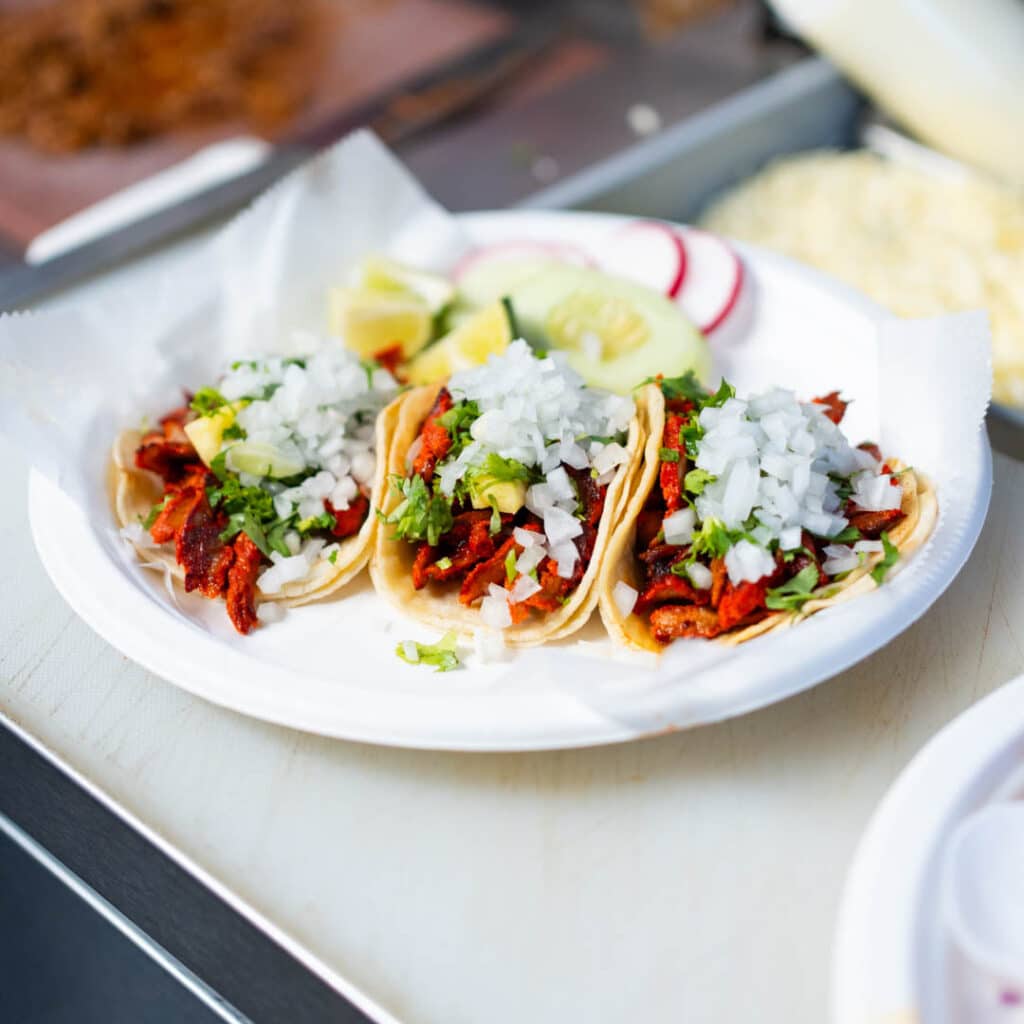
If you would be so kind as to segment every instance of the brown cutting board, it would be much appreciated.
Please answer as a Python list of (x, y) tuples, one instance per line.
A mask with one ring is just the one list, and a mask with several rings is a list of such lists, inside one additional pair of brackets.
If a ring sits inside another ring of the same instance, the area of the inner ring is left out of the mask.
[[(497, 11), (460, 0), (329, 0), (338, 15), (330, 21), (333, 43), (313, 99), (293, 128), (299, 130), (337, 118), (373, 96), (468, 51), (498, 39), (512, 27), (508, 18)], [(206, 144), (238, 133), (242, 127), (227, 125), (214, 131), (173, 135), (122, 148), (101, 147), (69, 155), (54, 156), (41, 153), (16, 140), (0, 138), (0, 237), (22, 248), (39, 233), (102, 198), (178, 162)]]

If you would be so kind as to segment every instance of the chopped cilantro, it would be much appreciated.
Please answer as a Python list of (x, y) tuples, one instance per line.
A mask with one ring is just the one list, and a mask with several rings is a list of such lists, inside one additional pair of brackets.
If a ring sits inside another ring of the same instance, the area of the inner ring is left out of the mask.
[(330, 552), (327, 559), (331, 565), (335, 565), (337, 561), (338, 553), (337, 549)]
[(877, 585), (881, 585), (889, 571), (899, 560), (899, 549), (891, 542), (887, 532), (881, 532), (881, 539), (883, 546), (883, 557), (871, 571), (871, 576)]
[(480, 413), (477, 403), (473, 401), (460, 401), (438, 418), (437, 422), (443, 427), (452, 439), (452, 446), (449, 452), (449, 457), (455, 457), (471, 439), (470, 430), (473, 422), (479, 417)]
[(191, 409), (202, 416), (211, 416), (228, 403), (217, 389), (210, 387), (204, 387), (195, 393), (190, 404)]
[(240, 532), (245, 532), (265, 557), (269, 558), (271, 553), (265, 534), (259, 522), (249, 508), (229, 515), (228, 526), (219, 534), (221, 542), (227, 542), (231, 540)]
[(659, 450), (659, 457), (662, 462), (671, 463), (678, 463), (680, 459), (680, 453), (672, 448), (662, 447)]
[(679, 435), (679, 440), (688, 456), (695, 460), (699, 454), (698, 445), (704, 434), (704, 430), (699, 421), (699, 416), (698, 412), (693, 412), (680, 428)]
[(848, 478), (834, 472), (828, 474), (829, 478), (836, 486), (836, 493), (841, 502), (845, 502), (853, 492), (853, 488)]
[(222, 484), (228, 479), (229, 474), (226, 465), (227, 450), (219, 452), (210, 463), (210, 469)]
[(276, 518), (272, 496), (261, 488), (253, 486), (243, 486), (236, 477), (231, 476), (221, 480), (219, 487), (209, 488), (207, 494), (211, 507), (216, 508), (221, 505), (229, 515), (247, 509), (261, 520), (272, 520)]
[(147, 531), (151, 529), (159, 515), (164, 508), (168, 499), (169, 495), (165, 495), (158, 503), (153, 506), (145, 518), (141, 520), (143, 528)]
[(682, 376), (674, 378), (660, 378), (649, 377), (644, 380), (641, 386), (652, 383), (657, 384), (660, 388), (666, 400), (670, 401), (683, 399), (700, 402), (708, 395), (692, 370)]
[(292, 524), (294, 517), (288, 517), (271, 524), (266, 531), (267, 544), (271, 551), (276, 551), (285, 557), (291, 556), (291, 552), (285, 541), (285, 535)]
[(392, 477), (391, 485), (404, 499), (383, 521), (396, 527), (395, 539), (425, 540), (432, 546), (436, 546), (441, 536), (453, 526), (452, 510), (448, 500), (444, 496), (432, 494), (424, 480), (418, 474), (408, 478)]
[(796, 548), (788, 550), (782, 552), (783, 561), (787, 564), (793, 561), (794, 558), (802, 554), (812, 558), (811, 552), (806, 548), (801, 546)]
[(695, 554), (706, 554), (712, 557), (722, 557), (740, 537), (730, 532), (720, 520), (712, 518), (702, 523), (698, 532), (694, 534), (691, 543), (691, 552)]
[(445, 556), (438, 560), (435, 564), (439, 570), (444, 571), (450, 569), (453, 563), (450, 557)]
[(705, 521), (692, 538), (688, 555), (682, 560), (672, 565), (671, 570), (675, 575), (686, 577), (688, 567), (698, 560), (698, 557), (703, 555), (711, 559), (724, 556), (735, 543), (744, 536), (743, 531), (729, 531), (720, 520), (712, 518)]
[(409, 664), (419, 664), (433, 666), (436, 671), (443, 672), (456, 669), (460, 664), (456, 651), (457, 635), (453, 630), (443, 636), (437, 643), (432, 645), (409, 641), (400, 642), (396, 647), (396, 655)]
[(730, 384), (723, 378), (717, 391), (700, 403), (702, 407), (721, 407), (728, 400), (735, 397), (736, 392), (734, 386)]
[(318, 515), (309, 517), (297, 523), (295, 528), (300, 534), (304, 535), (319, 529), (329, 530), (334, 528), (336, 524), (336, 520), (333, 514), (325, 510), (324, 512)]
[(517, 557), (514, 547), (507, 554), (504, 562), (506, 578), (507, 582), (511, 584), (515, 580), (517, 573), (516, 565)]
[(267, 528), (279, 526), (271, 494), (258, 487), (242, 485), (238, 478), (225, 472), (218, 486), (207, 488), (207, 496), (212, 508), (219, 508), (228, 514), (228, 525), (220, 535), (222, 541), (232, 540), (239, 532), (245, 532), (267, 558), (272, 551), (277, 550), (285, 554), (289, 553), (283, 542), (283, 529), (277, 530), (272, 544), (267, 535)]
[(819, 571), (816, 564), (810, 564), (803, 569), (789, 580), (777, 587), (768, 590), (766, 594), (766, 607), (772, 610), (780, 610), (793, 611), (798, 610), (811, 596), (818, 583)]
[(501, 518), (501, 514), (498, 507), (497, 500), (492, 498), (488, 502), (492, 511), (489, 527), (489, 531), (492, 536), (500, 532), (502, 525)]
[(839, 544), (849, 544), (861, 539), (862, 535), (859, 529), (849, 524), (844, 530), (829, 539), (832, 543)]
[(684, 489), (694, 495), (698, 495), (702, 493), (707, 485), (717, 480), (716, 476), (700, 468), (689, 471), (684, 478)]
[(245, 431), (237, 422), (233, 422), (224, 429), (222, 436), (222, 440), (244, 440), (247, 436)]

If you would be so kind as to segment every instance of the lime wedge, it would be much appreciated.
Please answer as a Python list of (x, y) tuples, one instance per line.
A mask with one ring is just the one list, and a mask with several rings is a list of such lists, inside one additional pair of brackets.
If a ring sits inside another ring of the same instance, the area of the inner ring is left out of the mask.
[(407, 375), (410, 383), (416, 385), (432, 383), (446, 379), (454, 372), (483, 364), (490, 355), (504, 352), (513, 338), (513, 325), (508, 305), (503, 301), (497, 301), (482, 309), (418, 355), (408, 366)]
[(227, 449), (225, 464), (228, 469), (236, 472), (278, 479), (292, 477), (304, 471), (306, 467), (300, 459), (266, 442), (250, 441), (241, 441)]
[(225, 406), (210, 415), (202, 416), (185, 424), (184, 431), (203, 463), (209, 466), (220, 450), (224, 431), (235, 421), (237, 412), (245, 403), (240, 401)]
[(331, 290), (329, 300), (329, 323), (331, 332), (340, 337), (346, 346), (364, 358), (371, 358), (397, 345), (401, 347), (402, 357), (408, 359), (425, 346), (431, 336), (432, 316), (427, 305), (416, 295), (400, 291), (373, 291), (362, 289), (338, 287)]
[(455, 286), (445, 277), (415, 268), (381, 256), (374, 256), (366, 259), (357, 272), (357, 279), (363, 290), (404, 293), (414, 295), (426, 305), (431, 315), (436, 315), (451, 303), (455, 294)]

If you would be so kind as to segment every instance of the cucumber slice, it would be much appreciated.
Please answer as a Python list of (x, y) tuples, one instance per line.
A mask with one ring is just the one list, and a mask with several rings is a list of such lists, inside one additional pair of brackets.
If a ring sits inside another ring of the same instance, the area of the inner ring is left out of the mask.
[(709, 379), (711, 367), (710, 355), (706, 341), (673, 302), (645, 286), (587, 268), (551, 265), (513, 290), (510, 296), (521, 332), (533, 343), (566, 351), (569, 363), (590, 384), (626, 394), (649, 376), (678, 376), (692, 369), (702, 381)]
[(296, 454), (286, 452), (266, 442), (250, 441), (241, 441), (227, 449), (225, 464), (228, 469), (236, 472), (277, 479), (282, 479), (294, 476), (304, 471), (306, 467)]
[(553, 258), (539, 257), (506, 257), (483, 258), (467, 267), (458, 280), (458, 292), (460, 301), (472, 306), (481, 306), (489, 304), (505, 296), (534, 277), (565, 265)]

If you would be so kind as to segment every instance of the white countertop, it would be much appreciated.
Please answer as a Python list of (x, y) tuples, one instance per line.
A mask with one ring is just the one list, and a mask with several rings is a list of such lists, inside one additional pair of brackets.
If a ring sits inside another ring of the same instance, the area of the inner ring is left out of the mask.
[(253, 721), (195, 699), (130, 663), (80, 624), (46, 579), (31, 545), (25, 509), (25, 470), (2, 442), (0, 456), (10, 469), (0, 510), (0, 535), (8, 560), (0, 602), (0, 710), (76, 772), (278, 927), (328, 970), (341, 973), (408, 1024), (592, 1022), (816, 1024), (826, 1019), (830, 949), (841, 884), (856, 842), (878, 798), (916, 749), (946, 721), (1024, 668), (1024, 535), (1017, 528), (1024, 495), (1024, 465), (997, 455), (991, 514), (975, 554), (945, 597), (905, 635), (857, 667), (794, 699), (729, 723), (618, 747), (547, 754), (477, 755), (406, 752), (321, 739)]

